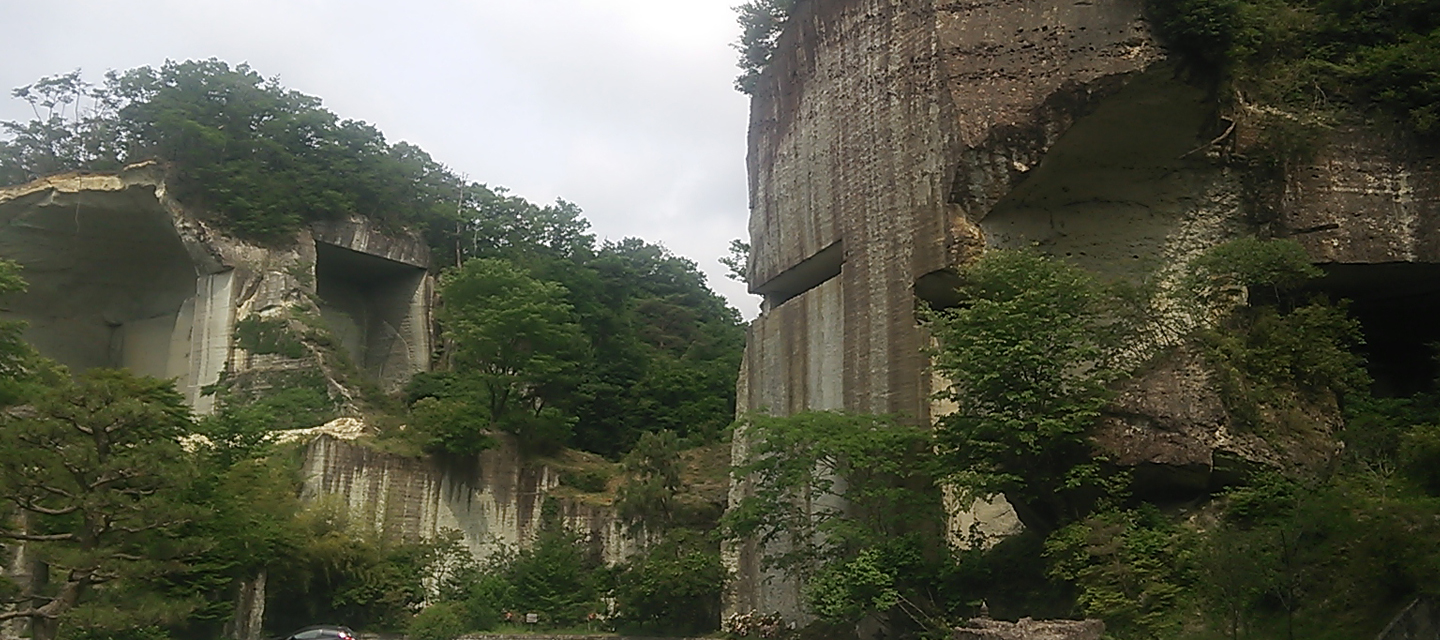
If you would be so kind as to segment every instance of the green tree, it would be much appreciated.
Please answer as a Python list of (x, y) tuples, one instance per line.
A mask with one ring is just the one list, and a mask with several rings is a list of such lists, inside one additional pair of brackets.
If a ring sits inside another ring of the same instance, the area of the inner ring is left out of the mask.
[(742, 72), (735, 82), (736, 90), (751, 95), (756, 89), (761, 72), (768, 67), (773, 58), (776, 45), (796, 0), (751, 0), (735, 8), (742, 31), (740, 41), (734, 46), (740, 53), (739, 66)]
[(531, 446), (547, 449), (565, 444), (574, 420), (551, 403), (572, 385), (578, 362), (584, 357), (587, 345), (565, 297), (565, 289), (557, 283), (538, 280), (506, 260), (491, 258), (469, 260), (462, 269), (443, 276), (439, 287), (445, 304), (438, 315), (446, 337), (453, 346), (452, 367), (473, 379), (480, 396), (472, 399), (494, 429), (512, 433)]
[[(731, 472), (744, 482), (744, 497), (723, 515), (720, 528), (728, 539), (757, 541), (767, 552), (762, 562), (809, 583), (808, 596), (813, 613), (835, 617), (832, 622), (854, 623), (863, 615), (902, 613), (905, 621), (932, 628), (938, 609), (931, 590), (935, 568), (944, 564), (939, 525), (944, 519), (939, 489), (934, 482), (931, 436), (927, 431), (880, 416), (831, 412), (805, 412), (786, 417), (755, 415), (744, 417), (736, 437), (747, 441), (748, 454)], [(887, 568), (880, 587), (866, 568), (878, 564)]]
[(633, 558), (618, 568), (614, 592), (623, 627), (634, 632), (676, 634), (703, 634), (716, 630), (720, 615), (720, 598), (727, 580), (727, 573), (712, 542), (699, 532), (681, 529), (672, 531), (638, 557)]
[(964, 270), (960, 306), (931, 314), (928, 326), (939, 343), (934, 366), (952, 385), (938, 394), (957, 403), (958, 410), (938, 420), (935, 433), (937, 449), (950, 481), (967, 496), (982, 497), (1005, 494), (1028, 525), (1045, 532), (1083, 515), (1106, 488), (1100, 461), (1087, 436), (1111, 395), (1106, 386), (1120, 375), (1114, 363), (1123, 323), (1116, 323), (1111, 300), (1093, 278), (1074, 266), (1029, 250), (993, 250)]
[(622, 464), (626, 475), (626, 482), (621, 488), (615, 504), (619, 514), (630, 522), (631, 527), (643, 531), (662, 533), (669, 528), (673, 520), (673, 501), (681, 483), (681, 470), (679, 442), (674, 431), (645, 433), (623, 460)]
[(48, 568), (20, 586), (18, 608), (0, 615), (0, 619), (28, 618), (33, 638), (50, 640), (65, 626), (141, 626), (178, 621), (196, 605), (192, 600), (157, 597), (149, 582), (194, 551), (179, 541), (180, 528), (204, 512), (178, 498), (196, 472), (178, 441), (192, 430), (188, 410), (169, 382), (137, 377), (122, 371), (96, 369), (35, 396), (24, 411), (6, 412), (0, 420), (0, 495), (19, 515), (0, 537), (23, 544), (32, 566)]
[(304, 533), (300, 546), (284, 557), (283, 572), (267, 588), (267, 624), (284, 629), (312, 624), (316, 620), (342, 620), (357, 628), (396, 631), (406, 629), (413, 611), (426, 599), (424, 578), (432, 572), (443, 545), (428, 543), (408, 543), (385, 538), (381, 533), (352, 520), (345, 505), (330, 501), (321, 501), (310, 505), (295, 518)]
[(728, 269), (728, 277), (743, 283), (747, 281), (748, 277), (747, 273), (751, 244), (740, 239), (733, 239), (729, 246), (729, 253), (717, 260)]

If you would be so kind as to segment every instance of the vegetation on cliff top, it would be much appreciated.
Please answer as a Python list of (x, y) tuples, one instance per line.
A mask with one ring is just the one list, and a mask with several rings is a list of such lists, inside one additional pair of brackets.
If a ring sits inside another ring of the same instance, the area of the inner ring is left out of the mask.
[[(159, 157), (170, 167), (172, 192), (185, 204), (213, 215), (216, 223), (244, 237), (285, 242), (307, 223), (355, 214), (424, 234), (437, 270), (451, 267), (456, 273), (443, 277), (441, 321), (450, 351), (437, 372), (417, 379), (408, 396), (423, 445), (433, 451), (472, 452), (488, 443), (483, 431), (511, 432), (541, 449), (570, 445), (618, 458), (644, 433), (669, 429), (695, 441), (715, 438), (733, 416), (733, 390), (743, 338), (739, 315), (710, 289), (694, 263), (639, 239), (597, 243), (578, 207), (564, 201), (541, 207), (503, 190), (465, 181), (412, 145), (387, 142), (381, 132), (362, 122), (342, 119), (322, 107), (319, 99), (290, 90), (244, 65), (233, 67), (212, 58), (109, 73), (99, 87), (84, 83), (78, 72), (42, 79), (13, 93), (35, 107), (35, 120), (1, 123), (8, 137), (0, 141), (0, 182), (13, 183), (68, 169), (113, 169), (130, 162)], [(248, 351), (298, 358), (308, 351), (281, 319), (249, 318), (237, 324), (237, 338)], [(537, 336), (567, 333), (565, 349), (538, 344)], [(531, 292), (545, 291), (542, 314)], [(467, 407), (487, 407), (479, 420)], [(528, 354), (511, 348), (523, 342)]]
[(1331, 112), (1347, 109), (1366, 113), (1373, 105), (1400, 116), (1412, 130), (1427, 136), (1440, 132), (1440, 28), (1440, 3), (1433, 0), (1401, 0), (1381, 3), (1356, 0), (1155, 0), (1149, 3), (1161, 32), (1173, 47), (1206, 67), (1218, 71), (1225, 85), (1241, 100), (1264, 105)]
[[(1347, 109), (1364, 113), (1377, 106), (1404, 119), (1408, 128), (1428, 137), (1440, 132), (1440, 11), (1437, 0), (1401, 0), (1377, 3), (1360, 0), (1150, 0), (1147, 7), (1162, 36), (1175, 50), (1218, 75), (1226, 89), (1221, 97), (1226, 102), (1236, 96), (1251, 103), (1320, 111)], [(737, 90), (751, 95), (761, 74), (774, 58), (776, 43), (797, 0), (756, 0), (736, 6), (743, 33), (734, 47), (740, 52)]]
[(742, 93), (753, 94), (761, 73), (770, 63), (773, 57), (777, 41), (797, 0), (752, 0), (735, 7), (742, 30), (741, 38), (734, 46), (740, 54), (738, 65), (742, 72), (735, 82), (736, 89)]

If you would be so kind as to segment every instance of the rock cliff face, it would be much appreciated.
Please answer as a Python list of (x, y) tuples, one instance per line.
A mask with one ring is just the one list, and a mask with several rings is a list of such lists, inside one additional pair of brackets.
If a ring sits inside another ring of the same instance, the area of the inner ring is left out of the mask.
[[(1330, 273), (1317, 287), (1351, 299), (1366, 329), (1376, 379), (1400, 389), (1429, 365), (1419, 344), (1440, 338), (1430, 319), (1440, 308), (1440, 190), (1434, 157), (1406, 141), (1364, 126), (1325, 129), (1315, 158), (1292, 164), (1274, 186), (1257, 189), (1243, 157), (1268, 109), (1243, 104), (1239, 113), (1221, 114), (1207, 89), (1192, 84), (1147, 23), (1142, 0), (974, 0), (800, 0), (753, 95), (749, 143), (751, 222), (750, 288), (767, 298), (761, 315), (751, 326), (739, 390), (740, 409), (785, 414), (812, 408), (897, 413), (925, 425), (945, 410), (930, 399), (936, 386), (923, 351), (929, 340), (916, 321), (917, 304), (952, 305), (956, 268), (991, 247), (1035, 246), (1106, 277), (1174, 283), (1191, 258), (1226, 239), (1254, 232), (1298, 239)], [(1240, 466), (1322, 463), (1336, 452), (1331, 441), (1268, 443), (1234, 434), (1213, 385), (1195, 353), (1173, 352), (1125, 389), (1102, 429), (1100, 442), (1141, 475), (1157, 491), (1204, 491)], [(731, 608), (798, 612), (798, 584), (760, 569), (761, 550), (747, 544), (730, 550), (738, 579)], [(1173, 348), (1186, 320), (1161, 323), (1137, 352), (1148, 357)], [(1014, 515), (986, 504), (989, 519)]]
[[(41, 353), (75, 369), (122, 366), (142, 374), (172, 379), (198, 414), (214, 411), (217, 387), (252, 395), (283, 387), (298, 374), (318, 379), (344, 414), (357, 415), (358, 384), (347, 373), (349, 366), (390, 392), (430, 365), (432, 280), (427, 246), (416, 236), (389, 233), (360, 218), (317, 223), (288, 242), (265, 246), (227, 236), (168, 196), (162, 167), (147, 162), (111, 174), (62, 174), (0, 191), (0, 257), (20, 262), (30, 290), (13, 298), (4, 314), (30, 323), (26, 337)], [(314, 500), (334, 499), (386, 535), (413, 540), (454, 528), (477, 557), (531, 541), (540, 521), (542, 501), (558, 483), (558, 473), (542, 465), (527, 464), (513, 447), (490, 451), (464, 464), (383, 454), (324, 434), (344, 432), (352, 438), (366, 433), (362, 421), (343, 417), (325, 428), (300, 430), (289, 435), (311, 440), (304, 460), (306, 498)], [(608, 505), (559, 500), (560, 515), (573, 529), (591, 532), (603, 556), (612, 563), (631, 553), (631, 544)], [(264, 603), (264, 575), (241, 586), (238, 617), (229, 631), (236, 638), (258, 638)], [(329, 332), (328, 348), (295, 341), (293, 349), (259, 347), (245, 330), (302, 331), (321, 325)]]
[[(787, 413), (814, 408), (902, 414), (921, 424), (932, 420), (932, 382), (922, 350), (929, 341), (916, 323), (916, 296), (941, 305), (955, 279), (952, 268), (976, 256), (987, 245), (1045, 240), (1030, 232), (1036, 227), (1055, 242), (1072, 242), (1042, 208), (1055, 202), (1099, 209), (1102, 200), (1152, 195), (1066, 191), (1092, 181), (1042, 164), (1069, 132), (1111, 102), (1120, 105), (1088, 135), (1105, 147), (1075, 143), (1069, 163), (1103, 173), (1115, 192), (1128, 189), (1132, 170), (1163, 175), (1165, 170), (1133, 167), (1124, 156), (1144, 144), (1151, 129), (1182, 140), (1150, 155), (1182, 155), (1200, 127), (1199, 95), (1163, 71), (1164, 55), (1142, 18), (1140, 0), (1103, 0), (1085, 3), (992, 1), (945, 3), (928, 0), (817, 0), (798, 4), (752, 102), (749, 161), (751, 190), (751, 289), (766, 296), (764, 311), (751, 327), (738, 403), (744, 409)], [(760, 570), (760, 549), (736, 548), (731, 558), (738, 577), (732, 608), (799, 611), (798, 584)], [(1178, 123), (1157, 108), (1148, 129), (1127, 131), (1125, 120), (1148, 109), (1117, 98), (1134, 84), (1142, 100), (1182, 114)], [(1024, 198), (1013, 194), (1033, 174), (1056, 174)], [(1130, 206), (1131, 217), (1148, 218), (1144, 204)], [(1163, 245), (1158, 229), (1137, 239)], [(1086, 154), (1104, 154), (1110, 166), (1097, 166)], [(1118, 128), (1128, 134), (1109, 141), (1105, 129)]]
[(301, 366), (278, 355), (248, 352), (236, 343), (236, 326), (249, 318), (275, 318), (296, 310), (321, 311), (332, 323), (354, 361), (389, 388), (395, 388), (415, 372), (428, 369), (430, 349), (428, 250), (417, 237), (391, 237), (359, 220), (328, 223), (302, 232), (287, 246), (264, 247), (223, 235), (168, 196), (161, 167), (147, 162), (112, 174), (64, 174), (0, 191), (0, 256), (20, 263), (31, 288), (6, 313), (29, 322), (27, 337), (42, 353), (76, 369), (110, 366), (177, 380), (179, 388), (198, 413), (211, 412), (215, 398), (203, 390), (224, 376), (235, 377)]
[(477, 558), (487, 557), (504, 548), (515, 548), (529, 543), (540, 528), (543, 504), (548, 500), (556, 502), (560, 519), (573, 531), (588, 533), (594, 548), (608, 564), (621, 561), (635, 551), (633, 540), (625, 536), (624, 525), (608, 504), (589, 504), (575, 500), (557, 500), (546, 495), (559, 485), (559, 473), (544, 464), (526, 462), (511, 443), (482, 453), (477, 459), (464, 461), (414, 458), (378, 452), (341, 439), (321, 436), (310, 443), (304, 460), (304, 497), (313, 500), (331, 496), (346, 503), (349, 513), (388, 535), (410, 540), (432, 539), (447, 530), (460, 531), (462, 544)]

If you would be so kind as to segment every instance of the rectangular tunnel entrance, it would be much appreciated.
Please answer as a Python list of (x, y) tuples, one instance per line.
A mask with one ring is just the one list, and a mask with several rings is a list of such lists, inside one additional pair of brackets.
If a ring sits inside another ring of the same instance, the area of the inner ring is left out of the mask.
[(425, 269), (324, 242), (316, 242), (316, 282), (322, 315), (357, 366), (388, 392), (402, 387), (412, 374), (427, 368), (429, 355), (424, 334), (426, 330), (423, 306)]

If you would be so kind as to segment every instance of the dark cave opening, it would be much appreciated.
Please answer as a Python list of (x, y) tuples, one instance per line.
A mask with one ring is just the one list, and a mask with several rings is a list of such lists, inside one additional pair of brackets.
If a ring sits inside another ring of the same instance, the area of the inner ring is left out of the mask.
[(417, 345), (412, 344), (415, 321), (416, 296), (425, 274), (422, 268), (323, 242), (316, 242), (316, 290), (321, 302), (321, 312), (330, 328), (358, 367), (387, 390), (393, 390), (424, 363), (417, 363)]
[(1432, 389), (1438, 372), (1435, 346), (1440, 346), (1440, 264), (1412, 263), (1382, 263), (1378, 264), (1344, 264), (1323, 266), (1326, 275), (1315, 282), (1314, 289), (1328, 295), (1333, 300), (1349, 300), (1349, 313), (1361, 323), (1365, 341), (1360, 350), (1367, 360), (1367, 367), (1373, 379), (1372, 393), (1378, 397), (1406, 397)]

